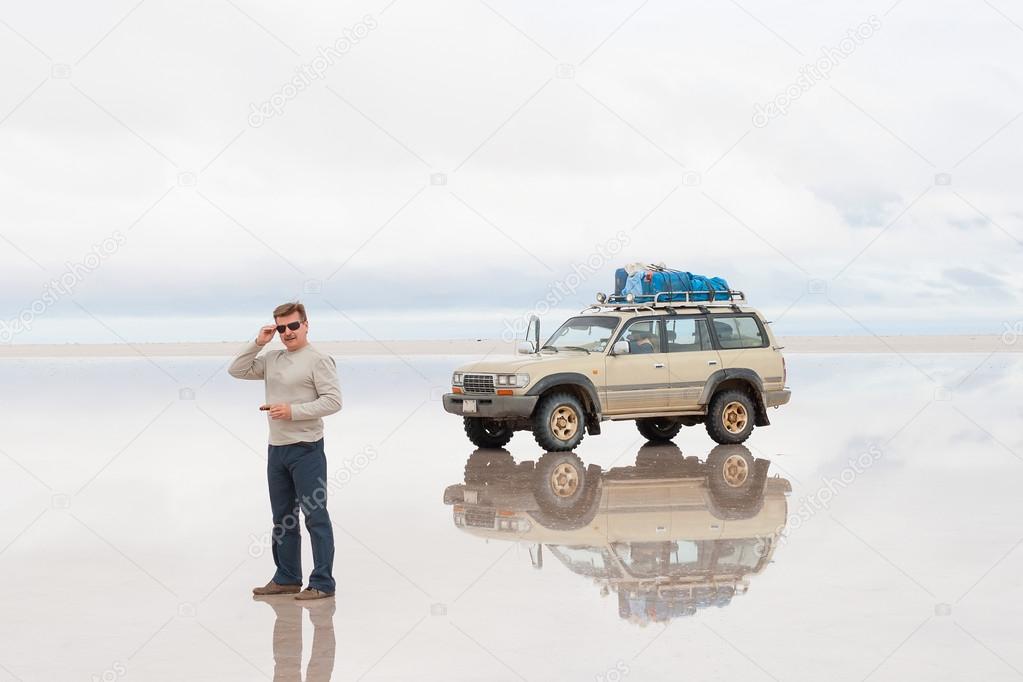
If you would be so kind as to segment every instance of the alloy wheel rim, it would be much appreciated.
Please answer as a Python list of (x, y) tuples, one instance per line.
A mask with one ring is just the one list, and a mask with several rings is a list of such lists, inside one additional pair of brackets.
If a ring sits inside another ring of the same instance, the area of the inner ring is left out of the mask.
[(555, 437), (563, 441), (571, 440), (577, 433), (579, 426), (579, 420), (576, 411), (567, 405), (562, 405), (555, 409), (550, 418), (550, 428)]
[(748, 413), (745, 406), (741, 402), (733, 401), (726, 405), (722, 414), (722, 422), (725, 429), (731, 433), (736, 434), (740, 433), (746, 428), (748, 421)]
[(580, 480), (578, 470), (569, 463), (563, 462), (555, 467), (550, 476), (550, 486), (555, 495), (562, 498), (570, 497), (575, 494), (579, 487)]
[(726, 484), (732, 487), (740, 487), (746, 482), (749, 476), (749, 468), (748, 463), (745, 458), (739, 455), (732, 455), (727, 457), (722, 466), (722, 474)]

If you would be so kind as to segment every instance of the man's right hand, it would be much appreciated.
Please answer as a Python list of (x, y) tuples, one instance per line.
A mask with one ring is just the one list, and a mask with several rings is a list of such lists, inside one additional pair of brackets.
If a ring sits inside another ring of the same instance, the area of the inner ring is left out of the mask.
[(271, 341), (275, 333), (276, 329), (274, 325), (262, 326), (256, 338), (256, 345), (263, 346)]

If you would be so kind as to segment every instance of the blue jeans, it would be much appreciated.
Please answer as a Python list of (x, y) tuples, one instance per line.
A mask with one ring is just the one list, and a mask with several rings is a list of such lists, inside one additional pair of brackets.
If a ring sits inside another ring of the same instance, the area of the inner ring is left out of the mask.
[(335, 581), (332, 575), (334, 552), (334, 541), (331, 523), (327, 509), (327, 475), (323, 439), (313, 442), (302, 442), (281, 446), (269, 445), (268, 451), (267, 475), (274, 527), (272, 535), (272, 552), (277, 569), (272, 581), (282, 585), (303, 584), (301, 562), (301, 535), (299, 527), (299, 508), (305, 518), (305, 524), (311, 540), (314, 567), (307, 586), (328, 593), (335, 592)]

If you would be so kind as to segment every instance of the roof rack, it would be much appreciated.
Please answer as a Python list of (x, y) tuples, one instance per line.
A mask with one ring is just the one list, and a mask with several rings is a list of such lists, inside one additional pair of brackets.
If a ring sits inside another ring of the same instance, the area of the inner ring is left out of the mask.
[(707, 291), (691, 291), (661, 292), (651, 295), (624, 295), (606, 296), (598, 294), (597, 303), (591, 305), (585, 310), (600, 309), (631, 310), (646, 309), (667, 309), (679, 307), (695, 307), (699, 308), (724, 307), (735, 309), (738, 303), (746, 303), (746, 296), (741, 290), (713, 291), (714, 300), (706, 300), (711, 293)]

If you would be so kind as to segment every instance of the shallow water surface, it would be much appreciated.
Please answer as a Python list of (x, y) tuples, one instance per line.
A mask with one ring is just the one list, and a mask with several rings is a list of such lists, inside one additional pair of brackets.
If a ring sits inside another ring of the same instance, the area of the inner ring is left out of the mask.
[(504, 451), (474, 451), (457, 420), (439, 405), (453, 367), (466, 358), (369, 357), (338, 360), (345, 409), (327, 420), (330, 508), (336, 536), (337, 599), (300, 606), (285, 597), (254, 601), (249, 590), (272, 576), (261, 384), (230, 379), (224, 359), (6, 360), (0, 462), (0, 574), (6, 587), (0, 623), (0, 680), (137, 679), (141, 680), (362, 679), (514, 680), (799, 679), (1016, 679), (1023, 668), (1023, 563), (1020, 483), (1023, 479), (1020, 361), (1001, 355), (794, 355), (787, 357), (793, 400), (741, 448), (716, 448), (701, 426), (682, 430), (672, 446), (646, 446), (631, 423), (609, 423), (577, 449), (586, 494), (565, 505), (549, 493), (565, 460), (545, 456), (527, 433), (518, 433)]

